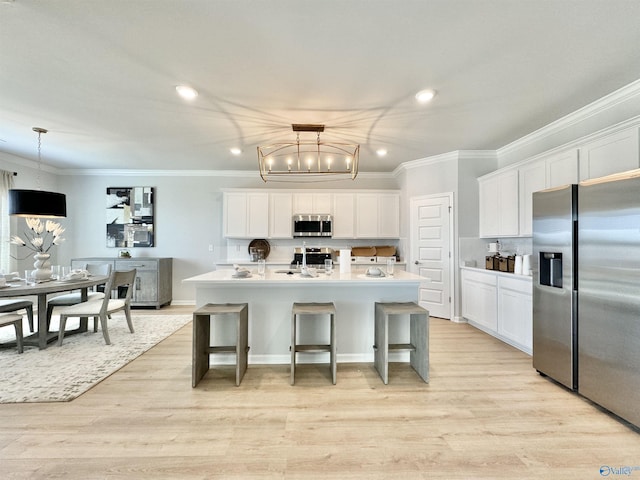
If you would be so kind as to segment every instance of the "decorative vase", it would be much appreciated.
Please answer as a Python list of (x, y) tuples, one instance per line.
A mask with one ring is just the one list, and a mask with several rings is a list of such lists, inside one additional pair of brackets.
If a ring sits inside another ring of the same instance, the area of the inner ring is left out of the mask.
[(34, 256), (35, 261), (34, 264), (35, 271), (34, 276), (35, 281), (38, 282), (51, 279), (52, 272), (51, 268), (50, 259), (50, 253), (36, 253)]

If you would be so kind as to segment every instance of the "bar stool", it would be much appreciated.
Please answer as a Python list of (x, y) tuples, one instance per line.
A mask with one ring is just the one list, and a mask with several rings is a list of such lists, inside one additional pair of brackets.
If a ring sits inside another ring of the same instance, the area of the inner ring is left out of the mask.
[[(384, 384), (388, 384), (388, 371), (389, 351), (410, 351), (410, 365), (427, 384), (429, 380), (429, 311), (412, 302), (400, 303), (391, 303), (375, 302), (374, 351), (374, 364)], [(410, 315), (410, 344), (389, 344), (389, 322), (391, 318), (402, 315)]]
[(22, 319), (22, 315), (16, 314), (6, 314), (4, 315), (0, 315), (0, 327), (12, 325), (14, 326), (16, 333), (16, 342), (19, 353), (23, 353), (23, 336)]
[[(336, 374), (337, 370), (336, 357), (335, 306), (332, 302), (326, 303), (299, 303), (295, 302), (292, 308), (291, 341), (290, 352), (291, 350), (291, 375), (290, 382), (293, 386), (295, 382), (295, 374), (296, 352), (314, 353), (325, 352), (330, 352), (330, 363), (332, 379), (332, 383), (336, 385)], [(297, 317), (303, 315), (318, 315), (323, 314), (329, 315), (330, 319), (330, 343), (321, 345), (315, 344), (300, 345), (296, 344)]]
[[(235, 353), (236, 361), (236, 386), (239, 386), (247, 368), (248, 360), (248, 303), (239, 304), (208, 304), (193, 312), (192, 374), (192, 388), (196, 386), (210, 368), (209, 358), (210, 354), (225, 353)], [(236, 341), (234, 345), (218, 346), (210, 345), (211, 318), (218, 315), (225, 315), (236, 321)]]

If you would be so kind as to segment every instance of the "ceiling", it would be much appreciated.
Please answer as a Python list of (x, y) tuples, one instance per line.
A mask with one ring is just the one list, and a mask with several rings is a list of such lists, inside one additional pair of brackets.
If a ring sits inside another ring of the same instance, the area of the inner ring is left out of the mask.
[[(60, 169), (128, 169), (257, 170), (257, 145), (295, 139), (291, 123), (319, 123), (327, 125), (321, 139), (360, 143), (360, 171), (389, 172), (404, 162), (458, 150), (497, 149), (607, 94), (640, 78), (640, 1), (634, 0), (111, 0), (0, 0), (0, 150), (35, 161), (38, 141), (32, 126), (50, 130), (42, 139), (42, 163)], [(186, 83), (198, 90), (199, 96), (189, 103), (176, 95), (175, 86)], [(416, 103), (414, 93), (426, 88), (436, 89), (436, 98), (426, 106)], [(231, 146), (243, 149), (238, 157), (230, 153)], [(381, 159), (375, 153), (384, 147), (389, 153)]]

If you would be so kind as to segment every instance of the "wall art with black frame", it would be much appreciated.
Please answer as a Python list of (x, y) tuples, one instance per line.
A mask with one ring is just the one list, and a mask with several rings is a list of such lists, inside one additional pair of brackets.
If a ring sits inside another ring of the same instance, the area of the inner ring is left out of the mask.
[(154, 187), (109, 187), (105, 190), (107, 194), (106, 213), (106, 235), (107, 247), (131, 248), (136, 247), (154, 247)]

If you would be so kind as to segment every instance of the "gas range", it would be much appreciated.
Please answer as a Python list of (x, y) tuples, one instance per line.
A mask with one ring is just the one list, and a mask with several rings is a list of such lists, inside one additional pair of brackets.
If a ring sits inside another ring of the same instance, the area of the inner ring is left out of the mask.
[[(306, 247), (306, 263), (308, 267), (317, 268), (324, 268), (324, 261), (327, 259), (332, 259), (333, 255), (333, 251), (331, 248), (323, 247)], [(298, 267), (302, 265), (303, 258), (302, 247), (296, 247), (294, 250), (294, 257), (291, 263), (292, 268)]]

